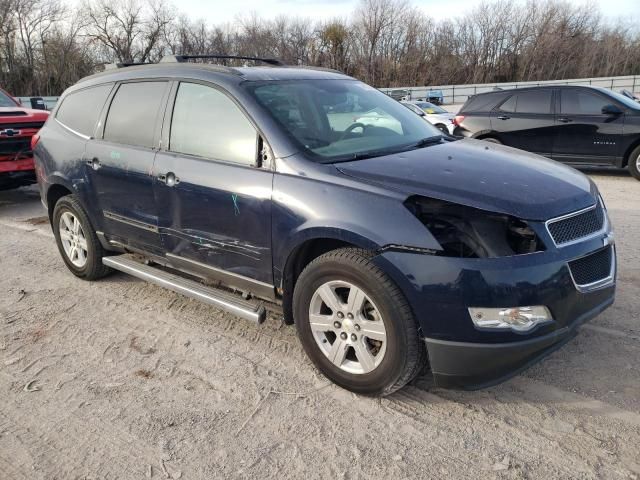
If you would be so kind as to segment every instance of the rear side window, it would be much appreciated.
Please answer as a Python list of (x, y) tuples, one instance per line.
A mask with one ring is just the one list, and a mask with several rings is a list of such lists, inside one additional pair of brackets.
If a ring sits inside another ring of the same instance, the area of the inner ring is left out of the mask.
[(551, 106), (552, 90), (532, 90), (515, 94), (502, 104), (499, 109), (504, 112), (531, 114), (551, 114)]
[(480, 94), (469, 98), (461, 110), (461, 112), (489, 112), (505, 98), (509, 94), (504, 92), (490, 92), (492, 93)]
[(208, 86), (190, 83), (181, 83), (176, 96), (171, 125), (169, 150), (175, 152), (249, 165), (253, 165), (256, 161), (257, 133), (254, 127), (240, 109), (227, 95), (216, 89)]
[(154, 134), (167, 82), (138, 82), (136, 83), (128, 83), (120, 85), (111, 103), (105, 124), (104, 139), (117, 143), (152, 148), (154, 144)]
[(56, 119), (64, 125), (73, 130), (85, 136), (92, 136), (101, 111), (114, 84), (111, 83), (85, 89), (68, 94), (58, 109), (56, 115)]
[(586, 91), (578, 90), (561, 90), (561, 114), (602, 115), (602, 107), (603, 107), (612, 103), (611, 101), (597, 94)]

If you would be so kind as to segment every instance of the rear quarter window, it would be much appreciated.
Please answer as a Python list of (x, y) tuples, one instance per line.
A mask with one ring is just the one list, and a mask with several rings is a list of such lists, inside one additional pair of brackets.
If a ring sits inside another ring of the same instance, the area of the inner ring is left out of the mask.
[(509, 93), (507, 92), (491, 92), (493, 93), (480, 94), (470, 98), (467, 101), (461, 110), (461, 112), (471, 113), (472, 112), (489, 112), (497, 105), (504, 100)]
[(88, 137), (92, 136), (100, 114), (110, 92), (113, 87), (113, 83), (109, 83), (73, 92), (67, 95), (58, 109), (56, 113), (56, 119), (61, 123), (72, 130)]

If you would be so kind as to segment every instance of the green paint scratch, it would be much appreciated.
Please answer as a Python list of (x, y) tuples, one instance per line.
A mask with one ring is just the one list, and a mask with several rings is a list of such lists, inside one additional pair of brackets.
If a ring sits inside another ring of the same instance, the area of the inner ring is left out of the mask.
[(237, 201), (237, 194), (232, 194), (231, 197), (233, 202), (234, 208), (234, 212), (237, 217), (240, 213), (240, 210)]

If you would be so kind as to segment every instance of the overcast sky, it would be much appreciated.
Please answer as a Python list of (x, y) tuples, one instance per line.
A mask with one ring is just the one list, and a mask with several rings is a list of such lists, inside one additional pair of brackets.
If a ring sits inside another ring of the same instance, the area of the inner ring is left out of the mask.
[[(221, 23), (234, 20), (238, 14), (253, 12), (268, 18), (283, 14), (318, 19), (347, 16), (358, 5), (358, 0), (175, 0), (174, 4), (183, 12), (187, 13), (192, 19), (204, 19), (210, 23)], [(413, 5), (424, 10), (428, 15), (438, 20), (457, 16), (466, 13), (480, 2), (477, 0), (409, 0)], [(597, 5), (605, 16), (612, 18), (622, 17), (626, 19), (633, 17), (640, 19), (640, 0), (596, 0), (589, 3)], [(568, 0), (572, 3), (585, 4), (585, 0)]]

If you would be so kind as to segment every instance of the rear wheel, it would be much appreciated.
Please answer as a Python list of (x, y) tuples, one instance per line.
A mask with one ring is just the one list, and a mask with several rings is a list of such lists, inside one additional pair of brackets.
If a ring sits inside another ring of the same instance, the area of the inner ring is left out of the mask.
[(380, 396), (390, 394), (405, 385), (421, 370), (425, 363), (425, 349), (419, 337), (417, 326), (406, 299), (392, 280), (371, 261), (369, 251), (348, 248), (332, 251), (319, 257), (308, 265), (299, 277), (294, 290), (293, 311), (298, 334), (306, 353), (323, 374), (335, 383), (356, 393)]
[(631, 152), (628, 162), (628, 168), (630, 173), (635, 179), (640, 180), (640, 146), (635, 149)]
[(491, 143), (500, 144), (501, 146), (502, 142), (496, 138), (492, 137), (485, 137), (480, 140), (482, 140)]
[(100, 243), (84, 209), (74, 195), (68, 195), (59, 199), (54, 208), (52, 224), (59, 251), (66, 265), (75, 276), (89, 280), (95, 280), (108, 274), (111, 270), (101, 263), (105, 252)]
[(447, 127), (443, 124), (435, 124), (436, 128), (437, 128), (444, 133), (448, 135), (449, 133)]

